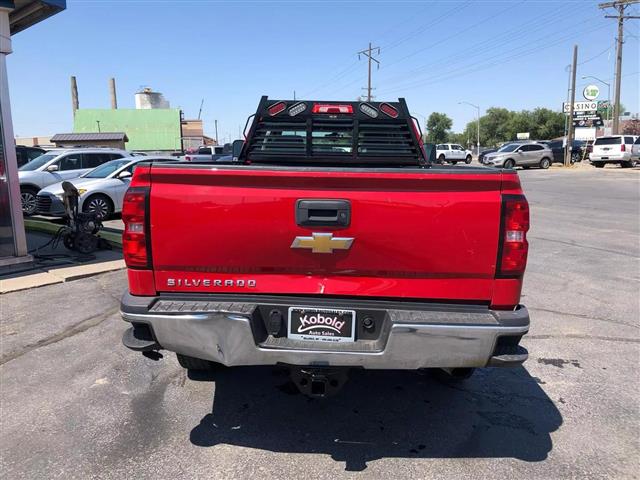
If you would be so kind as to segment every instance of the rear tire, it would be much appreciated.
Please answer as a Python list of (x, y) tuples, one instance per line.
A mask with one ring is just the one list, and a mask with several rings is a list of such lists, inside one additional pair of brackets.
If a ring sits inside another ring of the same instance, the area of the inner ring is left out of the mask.
[(179, 364), (184, 368), (188, 370), (201, 371), (208, 371), (215, 370), (219, 365), (217, 363), (184, 355), (180, 354), (176, 354)]
[(444, 155), (442, 154), (438, 157), (437, 162), (440, 164), (444, 164), (446, 160)]
[(512, 159), (508, 159), (504, 162), (503, 167), (503, 168), (507, 169), (511, 169), (515, 168), (515, 161)]
[(472, 156), (470, 155), (468, 155), (465, 160), (466, 165), (467, 164), (470, 164), (472, 161)]
[(604, 167), (604, 163), (600, 162), (592, 162), (593, 166), (596, 168), (602, 168)]
[(576, 152), (573, 152), (571, 155), (571, 162), (572, 164), (581, 161), (581, 157), (580, 153)]
[(541, 169), (547, 169), (549, 168), (551, 163), (549, 158), (545, 157), (543, 158), (542, 158), (539, 165)]
[(621, 163), (622, 168), (633, 168), (635, 167), (637, 162), (634, 160), (629, 160), (631, 161)]

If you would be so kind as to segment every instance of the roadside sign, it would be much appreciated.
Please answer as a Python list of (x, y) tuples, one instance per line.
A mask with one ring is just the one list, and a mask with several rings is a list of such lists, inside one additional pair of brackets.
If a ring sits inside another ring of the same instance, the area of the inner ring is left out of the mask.
[(598, 86), (596, 85), (591, 84), (586, 86), (583, 90), (583, 97), (587, 100), (591, 101), (596, 99), (599, 95), (600, 91)]
[[(594, 101), (590, 101), (588, 102), (574, 102), (574, 112), (596, 111), (598, 107), (598, 102)], [(566, 113), (570, 113), (570, 102), (563, 102), (563, 111)]]
[(582, 140), (586, 141), (591, 140), (595, 140), (596, 136), (596, 127), (587, 127), (585, 128), (575, 128), (575, 140)]
[(603, 126), (604, 123), (600, 114), (595, 112), (575, 112), (573, 119), (573, 125), (576, 127), (594, 127)]
[(517, 133), (517, 139), (520, 140), (528, 140), (530, 137), (530, 132), (523, 132), (521, 133)]

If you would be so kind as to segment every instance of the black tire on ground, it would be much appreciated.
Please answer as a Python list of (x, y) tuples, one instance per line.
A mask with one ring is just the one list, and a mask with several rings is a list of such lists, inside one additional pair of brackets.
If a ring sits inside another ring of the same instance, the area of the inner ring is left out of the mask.
[(209, 361), (188, 356), (180, 354), (176, 354), (179, 364), (184, 368), (189, 370), (204, 371), (208, 371), (213, 370), (219, 365), (214, 362)]
[(592, 162), (593, 166), (596, 168), (602, 168), (604, 167), (604, 163), (600, 162)]
[(22, 211), (25, 216), (30, 216), (36, 214), (36, 199), (38, 191), (37, 189), (29, 186), (23, 186), (25, 187), (20, 187)]
[(621, 167), (624, 168), (631, 168), (635, 167), (637, 162), (635, 160), (631, 160), (626, 162), (621, 162)]
[(573, 152), (571, 155), (571, 162), (572, 164), (581, 161), (581, 157), (579, 152)]
[(472, 160), (472, 156), (470, 155), (468, 155), (465, 160), (466, 165), (467, 164), (470, 164)]
[(547, 169), (550, 167), (551, 163), (550, 159), (546, 157), (545, 157), (543, 158), (542, 158), (539, 165), (541, 169)]
[(443, 164), (445, 163), (445, 157), (442, 153), (438, 158), (438, 163)]
[(114, 210), (113, 203), (109, 197), (103, 194), (93, 194), (83, 202), (83, 212), (87, 213), (90, 212), (96, 212), (98, 220), (103, 220), (109, 218), (113, 214)]
[(507, 159), (504, 163), (502, 168), (509, 169), (515, 168), (515, 161), (512, 159)]

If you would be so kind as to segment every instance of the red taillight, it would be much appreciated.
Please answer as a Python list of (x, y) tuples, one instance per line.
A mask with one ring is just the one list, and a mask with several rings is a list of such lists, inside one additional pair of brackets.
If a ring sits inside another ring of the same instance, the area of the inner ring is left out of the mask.
[(503, 195), (502, 200), (501, 238), (500, 240), (497, 276), (520, 276), (524, 274), (527, 260), (528, 248), (528, 243), (526, 237), (526, 233), (529, 228), (529, 206), (524, 196), (520, 195)]
[(381, 103), (379, 107), (382, 112), (389, 116), (393, 118), (398, 118), (399, 114), (398, 110), (389, 104), (385, 103)]
[(352, 105), (346, 104), (314, 104), (312, 110), (312, 114), (353, 114), (353, 109)]
[(621, 145), (621, 152), (625, 152), (626, 151), (626, 147), (624, 143), (622, 144)]
[(189, 156), (185, 156), (185, 161), (190, 161), (188, 162), (192, 161), (192, 157)]
[(124, 230), (122, 240), (122, 249), (125, 262), (128, 267), (139, 268), (149, 268), (149, 255), (147, 241), (147, 210), (149, 187), (131, 187), (126, 192), (123, 200), (122, 219), (124, 223)]
[(274, 116), (280, 113), (286, 109), (286, 103), (284, 102), (278, 102), (268, 107), (268, 109), (267, 110), (270, 116)]

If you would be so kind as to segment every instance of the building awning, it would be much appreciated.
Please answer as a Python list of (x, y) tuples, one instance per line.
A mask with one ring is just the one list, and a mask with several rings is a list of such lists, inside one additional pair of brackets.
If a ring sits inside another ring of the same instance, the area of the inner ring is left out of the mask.
[(66, 0), (0, 0), (0, 6), (14, 10), (9, 14), (10, 28), (11, 35), (26, 29), (39, 22), (65, 9), (66, 7)]
[(51, 143), (68, 142), (105, 141), (121, 141), (128, 142), (129, 140), (127, 136), (124, 132), (98, 132), (94, 133), (69, 133), (55, 134), (51, 139)]

